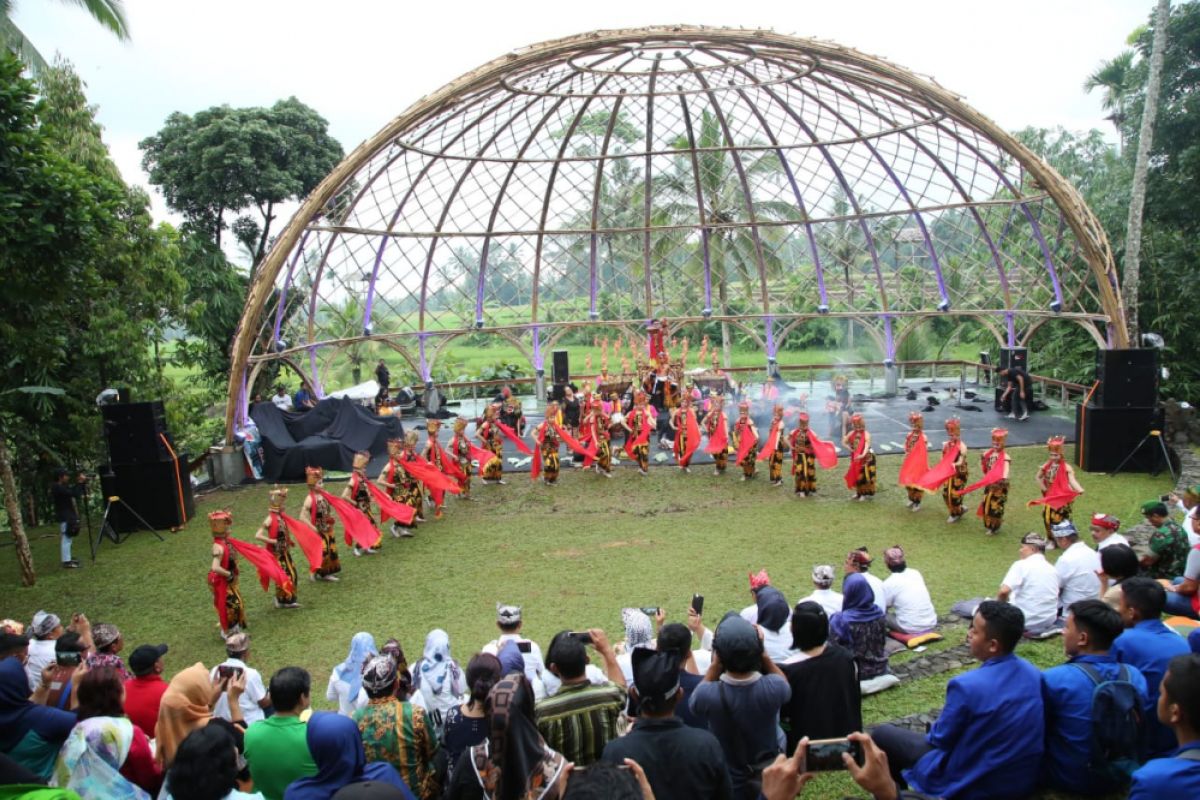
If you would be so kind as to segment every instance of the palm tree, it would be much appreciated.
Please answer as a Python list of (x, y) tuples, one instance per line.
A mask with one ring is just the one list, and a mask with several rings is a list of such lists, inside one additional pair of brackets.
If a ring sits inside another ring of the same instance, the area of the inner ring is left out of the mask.
[(1124, 150), (1125, 139), (1123, 125), (1127, 117), (1126, 105), (1132, 93), (1138, 88), (1136, 75), (1133, 62), (1135, 53), (1131, 50), (1126, 50), (1112, 59), (1102, 63), (1099, 69), (1087, 77), (1083, 86), (1084, 90), (1089, 93), (1097, 89), (1103, 89), (1102, 105), (1103, 109), (1110, 112), (1106, 118), (1112, 122), (1118, 131), (1122, 150)]
[[(48, 62), (11, 19), (16, 6), (15, 0), (0, 0), (0, 45), (13, 52), (30, 70), (32, 74), (36, 77), (49, 68)], [(124, 9), (124, 0), (60, 0), (85, 9), (99, 24), (110, 31), (121, 41), (129, 41), (130, 37)]]

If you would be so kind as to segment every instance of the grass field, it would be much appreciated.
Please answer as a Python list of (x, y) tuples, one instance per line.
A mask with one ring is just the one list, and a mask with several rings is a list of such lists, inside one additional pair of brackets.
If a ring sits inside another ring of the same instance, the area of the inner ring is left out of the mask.
[[(445, 520), (423, 525), (414, 540), (387, 539), (381, 555), (356, 558), (344, 548), (342, 580), (335, 584), (302, 582), (299, 611), (279, 611), (244, 570), (242, 584), (254, 643), (250, 661), (266, 674), (291, 663), (311, 670), (319, 707), (330, 668), (344, 657), (352, 633), (369, 630), (379, 642), (396, 635), (411, 661), (419, 657), (426, 633), (435, 626), (447, 629), (460, 664), (495, 635), (494, 604), (498, 601), (523, 604), (528, 635), (545, 645), (559, 629), (599, 626), (621, 639), (620, 609), (624, 606), (663, 606), (671, 619), (680, 619), (693, 592), (704, 593), (710, 626), (727, 610), (748, 605), (747, 572), (765, 567), (791, 602), (810, 591), (809, 570), (821, 562), (840, 566), (848, 549), (865, 544), (878, 556), (886, 546), (902, 543), (913, 566), (923, 571), (940, 614), (956, 600), (993, 593), (1009, 564), (1017, 558), (1017, 541), (1024, 531), (1040, 528), (1040, 517), (1023, 503), (1037, 495), (1033, 475), (1045, 452), (1040, 448), (1014, 449), (1008, 521), (1000, 536), (987, 538), (972, 514), (955, 526), (947, 526), (940, 498), (931, 496), (920, 514), (909, 513), (895, 484), (899, 457), (879, 458), (880, 494), (873, 503), (847, 503), (839, 470), (823, 474), (821, 497), (803, 501), (761, 479), (743, 484), (732, 473), (719, 479), (700, 469), (687, 476), (672, 468), (653, 468), (647, 479), (623, 465), (611, 480), (565, 470), (557, 488), (530, 484), (527, 474), (511, 475), (507, 487), (476, 486), (475, 502), (451, 501)], [(9, 588), (0, 600), (0, 616), (27, 620), (41, 607), (65, 616), (84, 610), (92, 621), (116, 622), (125, 635), (127, 652), (140, 643), (169, 642), (168, 673), (199, 660), (210, 665), (224, 657), (205, 576), (210, 558), (206, 513), (222, 506), (233, 509), (236, 536), (249, 540), (266, 510), (266, 486), (207, 495), (197, 501), (197, 519), (161, 543), (148, 533), (138, 533), (118, 547), (105, 543), (94, 566), (87, 557), (87, 533), (75, 542), (84, 569), (66, 572), (57, 565), (57, 535), (37, 529), (33, 548), (41, 573), (37, 586), (21, 589), (12, 550), (0, 558), (0, 584)], [(1076, 504), (1077, 519), (1102, 509), (1132, 523), (1140, 502), (1169, 490), (1168, 478), (1126, 474), (1115, 477), (1083, 474), (1080, 479), (1087, 492)], [(865, 721), (873, 723), (941, 706), (949, 673), (903, 685), (864, 701)], [(1062, 661), (1061, 641), (1021, 645), (1020, 654), (1045, 667)], [(822, 777), (806, 797), (841, 796), (850, 790), (844, 776)], [(304, 487), (295, 487), (287, 508), (298, 514)], [(942, 647), (961, 643), (960, 627)]]

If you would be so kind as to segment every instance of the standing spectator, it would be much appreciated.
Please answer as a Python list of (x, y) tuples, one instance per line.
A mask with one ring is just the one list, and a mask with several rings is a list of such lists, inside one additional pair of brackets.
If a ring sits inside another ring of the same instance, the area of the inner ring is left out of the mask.
[(1101, 564), (1098, 554), (1081, 541), (1071, 520), (1065, 520), (1052, 526), (1051, 533), (1055, 541), (1056, 547), (1062, 551), (1054, 565), (1060, 588), (1060, 607), (1065, 615), (1066, 609), (1076, 602), (1097, 597), (1099, 589), (1099, 581), (1097, 573), (1101, 570)]
[(488, 694), (502, 677), (502, 667), (498, 657), (480, 652), (469, 661), (466, 672), (466, 680), (470, 693), (468, 701), (448, 712), (444, 723), (442, 744), (446, 752), (449, 768), (453, 769), (464, 751), (486, 741), (488, 732), (486, 709)]
[(898, 544), (884, 552), (885, 565), (892, 574), (883, 582), (883, 594), (888, 611), (885, 618), (889, 630), (911, 634), (931, 632), (937, 625), (937, 614), (922, 574), (907, 565), (904, 550)]
[(1192, 485), (1185, 490), (1182, 496), (1172, 493), (1167, 498), (1173, 507), (1184, 512), (1184, 518), (1182, 526), (1189, 535), (1189, 541), (1192, 546), (1200, 544), (1200, 536), (1192, 535), (1192, 524), (1197, 518), (1200, 511), (1200, 485)]
[(1120, 612), (1121, 585), (1124, 581), (1138, 575), (1139, 567), (1137, 556), (1129, 545), (1115, 545), (1110, 547), (1102, 548), (1099, 552), (1101, 568), (1098, 574), (1101, 599), (1112, 608)]
[[(270, 701), (260, 672), (247, 664), (250, 656), (250, 638), (248, 633), (242, 632), (227, 637), (225, 645), (227, 659), (211, 670), (210, 678), (214, 683), (218, 683), (221, 672), (239, 671), (245, 675), (245, 689), (239, 696), (242, 716), (247, 726), (264, 718), (264, 710), (270, 707)], [(217, 700), (213, 710), (213, 717), (232, 721), (228, 701), (224, 694)]]
[(428, 724), (425, 711), (395, 697), (398, 686), (397, 664), (391, 657), (384, 655), (371, 658), (364, 667), (362, 681), (368, 697), (368, 706), (356, 711), (353, 716), (362, 738), (362, 744), (367, 760), (390, 763), (416, 795), (424, 800), (432, 800), (440, 794), (434, 767), (434, 760), (437, 753), (437, 738)]
[(412, 668), (413, 686), (421, 695), (430, 716), (428, 721), (435, 740), (440, 740), (443, 721), (446, 713), (457, 705), (467, 689), (462, 669), (451, 656), (449, 636), (444, 630), (434, 629), (427, 635), (423, 656)]
[(162, 677), (164, 670), (163, 656), (168, 652), (168, 645), (162, 644), (157, 646), (145, 645), (138, 646), (129, 657), (129, 666), (134, 676), (125, 682), (125, 711), (130, 720), (144, 732), (148, 738), (154, 738), (161, 700), (168, 687), (167, 683)]
[(1181, 526), (1169, 517), (1166, 504), (1158, 500), (1145, 502), (1142, 507), (1142, 512), (1146, 520), (1155, 530), (1148, 541), (1149, 551), (1141, 556), (1141, 563), (1147, 574), (1154, 578), (1170, 580), (1183, 574), (1189, 549), (1188, 538)]
[(1119, 614), (1102, 601), (1094, 598), (1079, 601), (1068, 607), (1063, 637), (1067, 663), (1047, 670), (1042, 674), (1042, 690), (1046, 722), (1046, 746), (1042, 767), (1043, 783), (1058, 790), (1090, 796), (1103, 795), (1126, 787), (1092, 771), (1093, 694), (1102, 682), (1127, 681), (1137, 694), (1135, 710), (1144, 711), (1150, 706), (1145, 678), (1135, 667), (1118, 663), (1108, 650), (1123, 628)]
[(799, 602), (815, 602), (821, 605), (828, 617), (842, 610), (843, 595), (831, 588), (835, 578), (834, 568), (830, 565), (817, 565), (812, 568), (812, 581), (815, 589), (811, 594), (803, 598)]
[(275, 713), (249, 726), (244, 735), (245, 758), (256, 789), (268, 800), (282, 800), (287, 787), (299, 778), (316, 775), (316, 766), (309, 751), (306, 738), (307, 727), (300, 717), (310, 707), (311, 679), (308, 672), (298, 667), (285, 667), (276, 672), (270, 679), (269, 692)]
[(1164, 757), (1150, 761), (1133, 775), (1129, 800), (1156, 800), (1160, 798), (1180, 798), (1200, 796), (1200, 654), (1178, 655), (1169, 662), (1168, 669), (1163, 678), (1156, 708), (1158, 723), (1173, 730), (1177, 747)]
[(853, 653), (838, 644), (828, 642), (829, 621), (824, 609), (816, 602), (806, 601), (797, 604), (792, 613), (791, 626), (793, 646), (801, 654), (780, 666), (791, 688), (791, 698), (781, 711), (781, 723), (787, 738), (786, 752), (793, 752), (803, 737), (811, 739), (838, 738), (863, 729), (858, 671)]
[(375, 400), (375, 404), (377, 409), (387, 403), (390, 391), (390, 372), (384, 360), (380, 359), (375, 369), (375, 377), (379, 388)]
[(293, 410), (292, 400), (288, 395), (286, 387), (281, 383), (276, 389), (276, 394), (272, 396), (271, 401), (278, 409), (285, 412)]
[(0, 753), (45, 780), (50, 777), (60, 748), (76, 723), (76, 714), (30, 701), (31, 690), (22, 665), (16, 658), (0, 659)]
[(859, 681), (868, 681), (888, 673), (888, 659), (885, 650), (887, 635), (887, 625), (884, 614), (872, 600), (871, 589), (862, 574), (852, 573), (845, 579), (843, 609), (830, 619), (830, 641), (844, 647), (853, 653), (858, 669)]
[(81, 472), (76, 477), (73, 486), (66, 469), (60, 468), (55, 471), (55, 483), (51, 486), (56, 518), (60, 529), (60, 558), (63, 568), (73, 569), (81, 566), (80, 562), (72, 557), (72, 541), (80, 532), (80, 519), (76, 500), (82, 498), (87, 489), (87, 479), (85, 474)]
[(1183, 574), (1164, 586), (1167, 592), (1166, 603), (1166, 612), (1170, 615), (1184, 616), (1194, 619), (1200, 618), (1200, 568), (1200, 545), (1196, 545), (1189, 550)]
[(58, 616), (40, 609), (34, 615), (29, 629), (33, 637), (28, 644), (28, 653), (24, 666), (29, 686), (36, 688), (40, 682), (43, 669), (55, 662), (55, 652), (56, 640), (65, 632)]
[(844, 573), (847, 577), (852, 574), (861, 574), (871, 588), (872, 600), (882, 613), (886, 613), (887, 609), (885, 594), (883, 588), (883, 581), (874, 575), (868, 574), (873, 559), (866, 546), (850, 551), (844, 564)]
[(92, 629), (92, 635), (94, 651), (89, 653), (85, 659), (88, 669), (96, 669), (103, 666), (112, 667), (124, 682), (132, 677), (119, 655), (124, 643), (119, 629), (111, 623), (97, 623)]
[(1119, 544), (1129, 546), (1129, 540), (1119, 532), (1120, 522), (1118, 518), (1100, 512), (1093, 514), (1090, 525), (1090, 530), (1098, 551)]
[(521, 636), (523, 622), (521, 606), (497, 603), (496, 607), (497, 613), (496, 624), (501, 632), (500, 636), (482, 647), (482, 652), (497, 656), (502, 646), (509, 641), (516, 641), (524, 663), (524, 672), (535, 693), (535, 700), (547, 696), (543, 681), (545, 666), (541, 649), (537, 643)]
[(926, 736), (890, 725), (879, 726), (871, 736), (886, 755), (895, 781), (923, 794), (944, 798), (979, 800), (1030, 796), (1035, 787), (1044, 746), (1044, 710), (1041, 693), (1041, 675), (1035, 666), (1013, 654), (1026, 626), (1019, 606), (988, 600), (978, 606), (967, 635), (971, 654), (982, 666), (951, 679), (947, 685), (945, 708)]
[(340, 714), (319, 712), (312, 715), (307, 724), (307, 743), (317, 769), (315, 776), (301, 778), (291, 784), (284, 793), (284, 800), (330, 800), (345, 786), (369, 781), (399, 787), (407, 800), (415, 800), (414, 796), (397, 771), (388, 763), (367, 761), (360, 732), (355, 722)]
[(679, 682), (680, 662), (677, 653), (640, 648), (632, 652), (634, 685), (629, 692), (638, 701), (639, 717), (629, 733), (608, 743), (603, 752), (604, 761), (620, 765), (630, 758), (643, 767), (656, 800), (726, 800), (732, 796), (732, 789), (721, 746), (712, 733), (687, 726), (673, 712), (684, 695)]
[(786, 740), (779, 724), (780, 709), (790, 698), (790, 688), (784, 675), (765, 653), (757, 629), (731, 611), (718, 626), (714, 638), (714, 656), (702, 683), (694, 691), (690, 702), (693, 713), (706, 717), (723, 750), (732, 781), (733, 797), (742, 800), (756, 797), (757, 793), (752, 783), (764, 766), (783, 750)]
[(1032, 397), (1032, 386), (1029, 375), (1025, 370), (1019, 367), (1010, 367), (999, 370), (999, 376), (1005, 383), (1005, 388), (1000, 399), (1001, 404), (1011, 396), (1011, 412), (1007, 415), (1009, 419), (1027, 420), (1029, 416), (1030, 401)]
[(364, 707), (367, 703), (367, 697), (362, 688), (361, 675), (363, 667), (367, 660), (378, 653), (373, 636), (366, 632), (360, 632), (353, 635), (347, 658), (332, 670), (325, 699), (338, 702), (339, 713), (345, 716), (351, 716), (355, 710)]
[[(1161, 622), (1160, 618), (1165, 607), (1166, 592), (1154, 579), (1136, 576), (1121, 583), (1122, 596), (1119, 611), (1125, 629), (1112, 645), (1111, 653), (1119, 662), (1132, 665), (1141, 671), (1145, 678), (1151, 703), (1159, 703), (1159, 688), (1172, 657), (1189, 652), (1187, 641)], [(1147, 739), (1148, 755), (1153, 758), (1163, 755), (1175, 746), (1173, 733), (1167, 725), (1150, 718), (1147, 722)]]
[[(584, 637), (566, 630), (555, 636), (549, 647), (549, 670), (561, 680), (561, 686), (555, 695), (536, 702), (537, 729), (548, 746), (577, 766), (587, 766), (599, 760), (606, 744), (618, 735), (619, 718), (627, 699), (625, 681), (614, 652), (603, 629), (590, 629)], [(609, 683), (595, 685), (587, 678), (586, 669), (589, 661), (584, 638), (603, 659)]]
[(1022, 537), (1019, 547), (1020, 559), (1012, 564), (1003, 579), (996, 599), (1002, 602), (1009, 602), (1021, 609), (1026, 631), (1035, 636), (1051, 631), (1055, 626), (1058, 614), (1059, 580), (1057, 572), (1043, 555), (1048, 542), (1036, 532), (1029, 532)]

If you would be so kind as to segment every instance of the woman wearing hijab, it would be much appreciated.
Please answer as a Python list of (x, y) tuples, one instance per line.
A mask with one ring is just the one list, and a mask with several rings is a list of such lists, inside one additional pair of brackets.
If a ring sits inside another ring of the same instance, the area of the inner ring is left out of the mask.
[(560, 800), (564, 790), (563, 774), (566, 762), (562, 755), (547, 746), (535, 724), (533, 691), (523, 674), (513, 674), (502, 679), (490, 692), (487, 703), (488, 735), (485, 741), (464, 751), (454, 769), (445, 800)]
[(366, 632), (360, 632), (353, 635), (347, 658), (335, 667), (330, 678), (326, 695), (327, 700), (338, 702), (339, 713), (348, 717), (353, 715), (354, 711), (365, 706), (368, 700), (362, 689), (361, 675), (363, 666), (370, 657), (379, 653), (372, 635)]
[(51, 776), (59, 750), (76, 723), (76, 714), (30, 702), (31, 689), (20, 658), (11, 657), (0, 660), (0, 752), (44, 780)]
[(123, 706), (124, 688), (117, 671), (113, 667), (103, 666), (87, 672), (81, 677), (77, 694), (79, 703), (77, 723), (60, 751), (50, 785), (75, 790), (84, 800), (146, 800), (157, 793), (162, 779), (161, 770), (156, 763), (146, 735), (125, 716)]
[(888, 664), (885, 649), (887, 630), (884, 614), (874, 602), (874, 592), (861, 573), (852, 573), (846, 576), (843, 587), (843, 610), (830, 618), (830, 640), (850, 650), (854, 655), (859, 672), (859, 681), (866, 681), (888, 673)]
[(637, 648), (652, 647), (653, 635), (652, 624), (649, 615), (637, 608), (623, 608), (621, 613), (625, 634), (625, 641), (617, 646), (618, 654), (617, 661), (625, 678), (627, 687), (633, 685), (632, 652)]
[(301, 778), (290, 785), (285, 792), (283, 800), (329, 800), (345, 786), (366, 781), (389, 784), (401, 789), (406, 800), (415, 800), (414, 796), (395, 769), (389, 764), (381, 762), (367, 763), (360, 732), (354, 721), (344, 716), (327, 712), (318, 712), (312, 716), (307, 724), (306, 742), (318, 770), (315, 776)]
[(228, 693), (228, 704), (232, 723), (244, 725), (238, 699), (245, 687), (245, 674), (214, 687), (207, 668), (199, 662), (174, 675), (162, 697), (155, 731), (156, 759), (165, 770), (172, 764), (177, 749), (192, 731), (207, 725), (212, 718), (212, 707), (223, 691)]
[(768, 585), (759, 589), (755, 594), (758, 624), (762, 630), (764, 650), (775, 663), (781, 664), (796, 653), (791, 647), (792, 641), (789, 625), (791, 610), (787, 601), (782, 592), (773, 586)]
[(428, 719), (436, 738), (440, 741), (444, 719), (449, 710), (458, 705), (467, 688), (462, 669), (451, 657), (449, 636), (443, 629), (434, 629), (427, 636), (423, 656), (414, 666), (412, 672), (414, 688), (422, 695), (425, 707), (429, 713)]

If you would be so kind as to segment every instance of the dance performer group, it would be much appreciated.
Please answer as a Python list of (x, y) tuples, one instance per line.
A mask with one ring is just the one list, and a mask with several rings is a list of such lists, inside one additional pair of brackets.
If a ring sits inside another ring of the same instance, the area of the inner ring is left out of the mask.
[[(297, 608), (298, 571), (291, 553), (294, 546), (302, 551), (312, 580), (337, 581), (341, 568), (335, 531), (339, 521), (355, 556), (380, 552), (385, 528), (396, 538), (412, 537), (430, 506), (435, 520), (443, 518), (447, 493), (470, 498), (472, 465), (477, 464), (483, 484), (504, 484), (502, 452), (505, 439), (532, 459), (531, 478), (552, 487), (558, 481), (562, 446), (576, 454), (584, 467), (611, 479), (613, 462), (612, 434), (625, 430), (624, 452), (643, 476), (648, 475), (650, 439), (657, 426), (644, 390), (634, 392), (632, 406), (624, 416), (609, 415), (599, 395), (586, 386), (580, 396), (579, 426), (566, 426), (558, 403), (548, 403), (544, 420), (531, 431), (535, 450), (513, 426), (501, 420), (501, 403), (489, 404), (475, 430), (481, 447), (466, 437), (467, 419), (456, 418), (447, 449), (438, 442), (439, 420), (427, 420), (425, 447), (418, 453), (418, 434), (414, 431), (388, 442), (389, 460), (374, 482), (366, 473), (370, 453), (356, 453), (349, 482), (339, 498), (324, 490), (322, 468), (307, 468), (308, 489), (298, 519), (284, 513), (288, 489), (277, 486), (270, 492), (268, 514), (254, 535), (262, 547), (231, 537), (232, 516), (224, 510), (209, 515), (213, 535), (212, 564), (208, 577), (223, 636), (228, 637), (246, 625), (245, 612), (238, 585), (238, 555), (254, 565), (264, 589), (276, 584), (275, 607)], [(795, 429), (787, 431), (783, 407), (775, 404), (769, 430), (763, 438), (751, 417), (749, 401), (739, 403), (737, 417), (730, 426), (721, 395), (710, 397), (710, 409), (701, 420), (690, 394), (684, 392), (666, 420), (674, 433), (674, 455), (678, 468), (686, 473), (705, 436), (717, 477), (726, 472), (731, 454), (744, 482), (757, 476), (759, 462), (766, 462), (770, 484), (782, 486), (785, 457), (790, 452), (794, 494), (805, 499), (818, 491), (818, 468), (833, 469), (839, 460), (836, 445), (819, 437), (810, 427), (808, 413), (798, 412)], [(920, 511), (925, 494), (940, 491), (948, 513), (947, 523), (957, 523), (965, 514), (964, 496), (984, 489), (976, 513), (988, 535), (995, 535), (1002, 526), (1008, 497), (1011, 460), (1006, 450), (1007, 429), (993, 428), (990, 447), (979, 457), (983, 478), (969, 486), (969, 453), (957, 418), (948, 419), (939, 462), (930, 467), (923, 414), (911, 412), (899, 480), (911, 511)], [(1041, 505), (1047, 539), (1053, 525), (1071, 518), (1073, 500), (1084, 491), (1063, 456), (1063, 437), (1048, 440), (1049, 456), (1036, 473), (1042, 496), (1027, 505)], [(842, 443), (849, 453), (849, 466), (842, 479), (853, 500), (863, 502), (876, 495), (876, 459), (863, 415), (851, 413)]]

